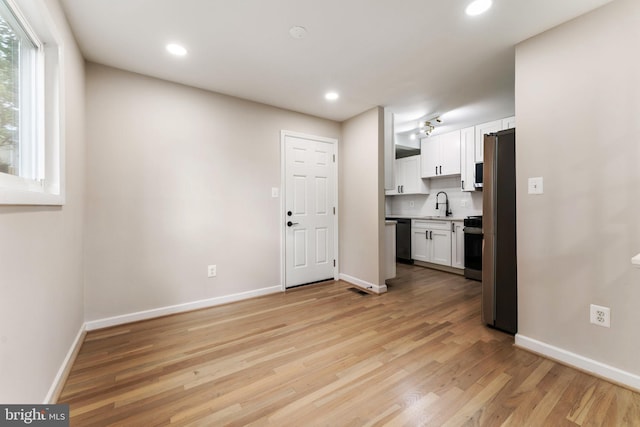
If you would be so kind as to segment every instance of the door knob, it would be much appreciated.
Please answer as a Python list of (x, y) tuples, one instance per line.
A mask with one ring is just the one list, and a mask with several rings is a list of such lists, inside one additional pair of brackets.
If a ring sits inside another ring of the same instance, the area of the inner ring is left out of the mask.
[(294, 225), (298, 225), (297, 221), (296, 223), (295, 223), (291, 221), (288, 221), (287, 224), (288, 227), (292, 227)]
[(287, 214), (287, 216), (292, 216), (292, 211), (288, 211)]

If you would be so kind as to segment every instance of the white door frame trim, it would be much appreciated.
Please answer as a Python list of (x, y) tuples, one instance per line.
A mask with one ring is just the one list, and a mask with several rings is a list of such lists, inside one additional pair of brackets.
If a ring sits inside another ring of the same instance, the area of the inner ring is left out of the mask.
[(338, 219), (339, 211), (339, 202), (338, 183), (339, 175), (338, 170), (339, 160), (338, 139), (324, 137), (292, 131), (285, 130), (281, 130), (280, 146), (281, 156), (281, 173), (280, 196), (281, 200), (280, 207), (280, 250), (281, 254), (280, 277), (282, 291), (286, 291), (286, 227), (284, 226), (286, 218), (286, 208), (285, 204), (286, 200), (286, 185), (285, 140), (287, 136), (324, 142), (333, 144), (335, 149), (334, 185), (335, 203), (336, 212), (334, 216), (334, 256), (336, 263), (333, 270), (334, 274), (334, 280), (339, 280), (339, 223)]

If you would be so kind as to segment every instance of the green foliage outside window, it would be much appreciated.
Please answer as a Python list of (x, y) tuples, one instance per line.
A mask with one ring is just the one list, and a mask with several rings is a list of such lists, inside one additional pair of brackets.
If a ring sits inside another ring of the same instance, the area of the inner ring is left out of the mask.
[(18, 175), (19, 113), (19, 87), (20, 41), (16, 34), (6, 21), (0, 16), (0, 172)]

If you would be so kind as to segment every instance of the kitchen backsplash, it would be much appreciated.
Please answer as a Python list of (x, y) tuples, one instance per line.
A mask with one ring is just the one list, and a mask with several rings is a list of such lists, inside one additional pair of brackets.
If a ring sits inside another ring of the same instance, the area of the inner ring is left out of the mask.
[[(452, 217), (461, 218), (472, 215), (482, 215), (482, 191), (470, 192), (463, 192), (460, 188), (460, 176), (453, 177), (432, 178), (430, 194), (426, 195), (407, 195), (387, 196), (385, 202), (385, 207), (386, 215), (429, 216), (435, 216), (439, 214), (436, 208), (436, 194), (440, 191), (446, 192), (448, 196), (450, 209), (452, 213)], [(441, 194), (439, 199), (440, 203), (445, 201), (445, 197)]]

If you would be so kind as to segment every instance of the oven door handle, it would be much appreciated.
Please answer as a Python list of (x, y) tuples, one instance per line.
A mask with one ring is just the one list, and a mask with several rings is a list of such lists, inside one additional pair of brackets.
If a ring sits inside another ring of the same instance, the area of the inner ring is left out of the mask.
[(466, 234), (477, 234), (482, 235), (483, 233), (482, 228), (474, 227), (464, 227), (463, 232)]

